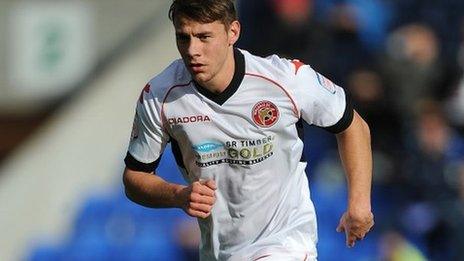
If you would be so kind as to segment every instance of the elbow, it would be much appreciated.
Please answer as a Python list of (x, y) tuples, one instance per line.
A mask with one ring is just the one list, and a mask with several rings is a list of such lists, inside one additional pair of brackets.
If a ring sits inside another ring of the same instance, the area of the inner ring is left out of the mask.
[(129, 191), (126, 187), (125, 190), (125, 192), (126, 198), (135, 203), (137, 203), (137, 202), (134, 197), (131, 193), (130, 190)]
[(127, 168), (126, 168), (123, 174), (122, 179), (122, 180), (125, 190), (127, 190), (130, 184), (130, 179), (129, 174)]
[(134, 203), (139, 204), (140, 204), (139, 202), (132, 191), (126, 186), (125, 187), (125, 195), (127, 199)]
[(124, 172), (122, 179), (124, 187), (125, 194), (128, 199), (134, 202), (134, 196), (132, 190), (131, 192), (132, 184), (132, 179), (131, 179), (129, 171), (126, 169)]

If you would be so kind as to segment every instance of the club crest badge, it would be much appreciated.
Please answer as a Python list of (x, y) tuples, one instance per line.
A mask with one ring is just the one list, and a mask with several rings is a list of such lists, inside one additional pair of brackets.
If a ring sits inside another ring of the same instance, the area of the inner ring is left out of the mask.
[(272, 126), (278, 121), (280, 114), (279, 116), (279, 111), (276, 105), (269, 101), (261, 101), (254, 105), (254, 106), (252, 110), (252, 118), (255, 124), (256, 124), (261, 127), (267, 128)]

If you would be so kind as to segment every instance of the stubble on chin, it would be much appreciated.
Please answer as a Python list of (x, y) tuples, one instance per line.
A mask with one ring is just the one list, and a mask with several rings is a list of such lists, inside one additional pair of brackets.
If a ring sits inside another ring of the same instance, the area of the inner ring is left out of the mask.
[(206, 74), (202, 73), (195, 74), (191, 73), (192, 77), (195, 81), (201, 85), (202, 85), (208, 81), (208, 78)]

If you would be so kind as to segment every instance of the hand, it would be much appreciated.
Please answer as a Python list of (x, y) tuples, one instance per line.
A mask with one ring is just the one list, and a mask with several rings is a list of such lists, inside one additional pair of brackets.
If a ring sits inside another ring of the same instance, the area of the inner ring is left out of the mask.
[(362, 240), (369, 231), (374, 225), (374, 218), (373, 213), (369, 211), (364, 213), (359, 214), (359, 213), (355, 214), (348, 211), (342, 215), (339, 225), (336, 230), (338, 232), (345, 232), (346, 238), (346, 245), (349, 247), (354, 247), (356, 240)]
[(216, 185), (214, 180), (207, 180), (205, 181), (198, 181), (194, 182), (189, 186), (184, 188), (180, 191), (180, 195), (182, 202), (182, 209), (189, 215), (193, 217), (203, 218), (207, 218), (211, 213), (212, 207), (216, 200), (215, 193)]

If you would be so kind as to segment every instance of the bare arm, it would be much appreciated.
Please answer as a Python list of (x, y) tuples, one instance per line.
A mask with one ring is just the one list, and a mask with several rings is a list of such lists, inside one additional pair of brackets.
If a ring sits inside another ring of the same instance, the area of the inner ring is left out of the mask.
[(341, 159), (347, 177), (348, 195), (348, 207), (341, 219), (337, 231), (341, 232), (345, 232), (348, 246), (353, 247), (356, 240), (363, 239), (366, 233), (370, 230), (373, 225), (373, 215), (371, 211), (371, 193), (372, 171), (372, 156), (370, 138), (370, 131), (366, 122), (359, 116), (357, 112), (354, 112), (354, 118), (350, 126), (344, 131), (336, 135)]
[(210, 215), (211, 210), (215, 200), (214, 190), (217, 189), (213, 180), (197, 182), (192, 183), (190, 186), (184, 186), (167, 182), (160, 177), (151, 173), (136, 171), (126, 168), (123, 175), (123, 180), (127, 197), (134, 202), (147, 207), (158, 208), (167, 208), (171, 207), (182, 208), (188, 214), (195, 217), (205, 218)]
[(185, 186), (169, 183), (153, 173), (147, 173), (133, 170), (126, 168), (123, 175), (123, 180), (127, 197), (134, 202), (144, 206), (153, 208), (174, 207), (181, 207), (182, 203), (177, 195)]

